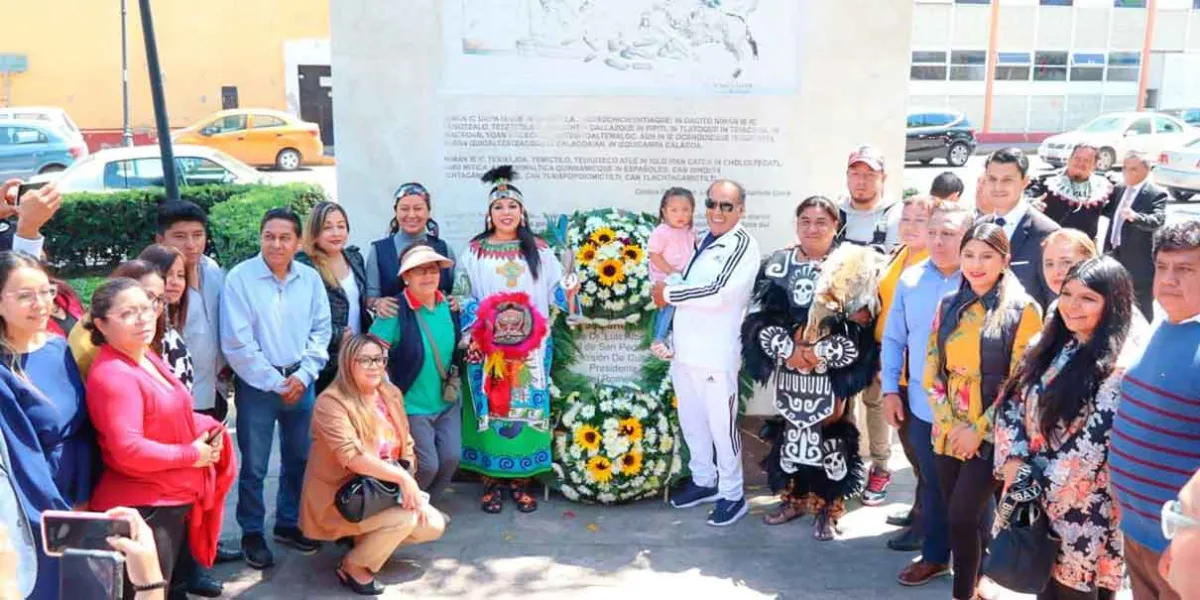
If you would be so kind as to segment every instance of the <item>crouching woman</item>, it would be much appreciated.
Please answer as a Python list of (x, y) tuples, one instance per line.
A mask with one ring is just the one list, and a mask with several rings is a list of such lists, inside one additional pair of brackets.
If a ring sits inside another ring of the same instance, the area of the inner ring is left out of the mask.
[[(398, 388), (385, 381), (387, 355), (381, 342), (372, 336), (355, 335), (342, 345), (338, 358), (338, 374), (332, 385), (321, 394), (315, 403), (312, 424), (313, 440), (303, 486), (300, 526), (305, 535), (315, 540), (335, 540), (351, 536), (355, 544), (336, 570), (339, 581), (353, 592), (362, 595), (380, 595), (385, 588), (373, 579), (399, 545), (428, 542), (440, 538), (446, 526), (441, 513), (430, 505), (414, 479), (415, 455), (401, 393)], [(360, 474), (397, 484), (401, 491), (401, 503), (355, 523), (347, 521), (337, 510), (334, 497), (342, 485)]]

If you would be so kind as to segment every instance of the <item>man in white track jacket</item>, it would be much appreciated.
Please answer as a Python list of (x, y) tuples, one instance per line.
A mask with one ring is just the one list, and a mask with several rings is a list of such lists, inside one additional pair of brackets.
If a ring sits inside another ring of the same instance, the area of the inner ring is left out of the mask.
[(705, 202), (706, 218), (711, 231), (699, 244), (684, 274), (684, 284), (654, 287), (653, 295), (657, 306), (675, 305), (673, 332), (675, 353), (671, 369), (672, 382), (677, 395), (680, 423), (690, 454), (691, 481), (672, 498), (672, 505), (679, 509), (717, 501), (708, 518), (709, 525), (728, 526), (748, 513), (744, 497), (740, 437), (737, 430), (738, 378), (741, 356), (740, 327), (749, 304), (752, 289), (761, 258), (757, 243), (740, 223), (745, 209), (745, 191), (738, 183), (720, 179), (709, 187)]

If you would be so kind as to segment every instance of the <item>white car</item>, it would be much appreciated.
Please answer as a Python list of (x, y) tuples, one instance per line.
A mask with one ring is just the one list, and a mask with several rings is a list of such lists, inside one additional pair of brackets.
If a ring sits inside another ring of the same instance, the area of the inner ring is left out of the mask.
[(1182, 201), (1186, 200), (1195, 194), (1200, 194), (1200, 138), (1187, 144), (1174, 149), (1163, 152), (1159, 157), (1153, 173), (1154, 180), (1158, 185), (1168, 188), (1175, 198)]
[(47, 121), (57, 126), (77, 146), (87, 147), (83, 134), (76, 124), (63, 109), (54, 107), (9, 107), (0, 109), (0, 125), (5, 120), (22, 120)]
[(1192, 127), (1173, 116), (1150, 112), (1115, 112), (1100, 115), (1073, 131), (1052, 136), (1043, 141), (1038, 150), (1039, 157), (1054, 167), (1064, 166), (1074, 147), (1081, 143), (1087, 143), (1099, 149), (1096, 168), (1100, 171), (1106, 171), (1119, 166), (1126, 151), (1139, 150), (1156, 157), (1165, 150), (1182, 145), (1200, 137), (1200, 129)]
[[(158, 144), (101, 150), (77, 162), (61, 173), (41, 175), (33, 178), (33, 181), (54, 181), (61, 192), (107, 192), (164, 186), (164, 177)], [(177, 176), (181, 186), (194, 186), (212, 184), (242, 184), (269, 183), (265, 176), (247, 165), (218, 150), (200, 146), (180, 145), (173, 148), (177, 166)]]

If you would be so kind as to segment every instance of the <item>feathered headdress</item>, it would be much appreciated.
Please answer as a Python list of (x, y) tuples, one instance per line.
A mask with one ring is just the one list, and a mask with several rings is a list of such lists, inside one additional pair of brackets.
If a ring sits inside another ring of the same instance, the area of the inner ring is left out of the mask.
[(523, 205), (523, 198), (520, 190), (510, 183), (519, 176), (511, 165), (502, 165), (489, 170), (481, 177), (481, 181), (492, 185), (488, 198), (489, 204), (499, 199), (508, 198), (515, 200)]
[(880, 305), (878, 290), (878, 280), (886, 261), (882, 254), (869, 247), (845, 243), (837, 247), (822, 263), (804, 335), (805, 342), (814, 343), (825, 334), (832, 321), (848, 318), (861, 309), (867, 308), (873, 319), (878, 316)]

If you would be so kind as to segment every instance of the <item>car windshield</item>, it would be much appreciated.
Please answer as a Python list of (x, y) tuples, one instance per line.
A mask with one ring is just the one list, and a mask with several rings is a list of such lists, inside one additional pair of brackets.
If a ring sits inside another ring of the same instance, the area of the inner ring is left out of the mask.
[(1083, 132), (1094, 133), (1114, 132), (1122, 129), (1125, 123), (1125, 119), (1118, 117), (1098, 117), (1080, 127), (1077, 131)]
[(212, 157), (223, 166), (229, 169), (241, 182), (248, 183), (257, 181), (263, 177), (259, 172), (233, 157), (221, 151), (213, 151)]

